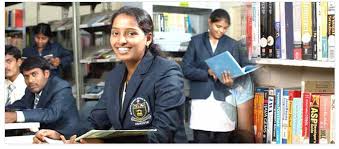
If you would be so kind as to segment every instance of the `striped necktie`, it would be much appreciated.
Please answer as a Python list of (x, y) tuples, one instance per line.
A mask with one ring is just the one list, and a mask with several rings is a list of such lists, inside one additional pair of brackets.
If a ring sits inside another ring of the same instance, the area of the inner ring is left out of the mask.
[(8, 89), (7, 100), (5, 105), (7, 106), (7, 105), (11, 104), (11, 95), (15, 88), (16, 87), (12, 84), (11, 84), (6, 88)]
[(37, 105), (39, 101), (40, 95), (39, 94), (35, 94), (34, 103), (33, 109), (36, 109)]

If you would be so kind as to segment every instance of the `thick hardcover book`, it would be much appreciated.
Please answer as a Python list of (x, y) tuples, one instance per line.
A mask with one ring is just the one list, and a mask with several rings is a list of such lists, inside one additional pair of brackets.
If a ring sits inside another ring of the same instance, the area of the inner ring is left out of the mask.
[[(260, 87), (255, 89), (255, 95), (258, 101), (257, 104), (257, 111), (256, 118), (257, 116), (256, 123), (256, 130), (257, 130), (255, 134), (255, 142), (258, 143), (263, 143), (263, 138), (264, 120), (264, 92), (267, 92), (268, 88), (264, 88)], [(266, 140), (265, 141), (266, 143)]]
[[(321, 27), (320, 31), (321, 29), (322, 51), (322, 57), (319, 59), (317, 60), (327, 61), (328, 59), (328, 42), (327, 29), (328, 21), (327, 23), (328, 13), (328, 5), (327, 1), (322, 1), (321, 4)], [(318, 57), (320, 57), (319, 55)]]
[(267, 14), (268, 6), (268, 2), (260, 2), (260, 38), (261, 54), (261, 58), (267, 58), (268, 56), (268, 52), (266, 46), (267, 48), (267, 34), (268, 28), (267, 24), (268, 12)]
[(318, 144), (319, 142), (319, 103), (320, 95), (312, 95), (312, 97), (310, 107), (310, 144)]
[[(267, 141), (265, 142), (270, 143), (272, 143), (273, 139), (273, 135), (275, 137), (274, 131), (273, 133), (275, 127), (273, 127), (274, 125), (274, 111), (275, 95), (274, 88), (269, 88), (268, 101), (268, 112), (267, 133)], [(274, 137), (274, 141), (275, 143), (275, 139)]]
[(248, 59), (251, 59), (253, 51), (252, 34), (252, 20), (253, 22), (252, 17), (252, 7), (251, 3), (247, 3), (246, 6), (246, 45), (248, 53)]
[(293, 3), (293, 25), (294, 43), (294, 47), (293, 51), (294, 59), (299, 60), (303, 59), (302, 58), (302, 47), (301, 30), (301, 2), (296, 2), (298, 1), (294, 2)]
[(23, 10), (21, 9), (16, 9), (14, 10), (15, 14), (15, 26), (16, 28), (20, 28), (23, 27)]
[(294, 98), (293, 101), (293, 106), (292, 111), (293, 115), (292, 124), (292, 144), (301, 144), (301, 139), (302, 121), (302, 100), (299, 96), (299, 98)]
[(316, 93), (334, 93), (334, 81), (304, 81), (305, 85), (305, 92)]
[(328, 55), (328, 61), (335, 61), (335, 2), (331, 1), (332, 2), (328, 2)]
[(322, 144), (329, 144), (330, 142), (330, 119), (331, 107), (330, 109), (331, 103), (331, 95), (329, 94), (322, 94), (324, 95), (320, 95), (319, 108), (319, 143)]
[(276, 131), (275, 130), (276, 134), (276, 144), (281, 144), (281, 140), (282, 124), (281, 120), (282, 120), (281, 114), (282, 112), (282, 108), (281, 104), (282, 100), (282, 90), (281, 88), (277, 88), (276, 91), (276, 101), (275, 112), (276, 114), (275, 119), (276, 123), (276, 127), (274, 127)]
[(286, 36), (285, 41), (286, 39), (286, 53), (287, 59), (294, 59), (294, 51), (293, 53), (294, 45), (294, 37), (293, 20), (293, 6), (292, 2), (286, 2), (285, 5), (285, 20)]
[(252, 5), (252, 21), (253, 19), (252, 26), (252, 38), (253, 50), (252, 57), (255, 58), (260, 58), (260, 53), (261, 49), (260, 44), (260, 3), (258, 2), (253, 2)]
[(303, 56), (301, 57), (305, 60), (309, 60), (312, 59), (312, 55), (313, 51), (312, 46), (311, 40), (312, 42), (312, 7), (311, 2), (302, 2), (302, 13), (301, 11), (302, 18), (301, 23), (302, 21), (302, 52)]
[(304, 92), (303, 95), (303, 105), (302, 110), (303, 108), (302, 117), (302, 143), (305, 144), (309, 144), (310, 132), (310, 107), (311, 95), (312, 97), (311, 93), (307, 92)]
[(320, 60), (321, 62), (322, 58), (322, 46), (321, 31), (322, 19), (321, 12), (322, 14), (321, 9), (321, 2), (316, 2), (316, 16), (317, 20), (316, 23), (317, 21), (316, 25), (317, 37), (316, 43), (317, 41), (317, 59), (315, 60)]
[(317, 47), (318, 45), (317, 40), (318, 40), (317, 38), (319, 33), (317, 31), (317, 4), (316, 2), (312, 2), (312, 7), (311, 5), (312, 13), (312, 43), (311, 45), (313, 50), (312, 54), (312, 58), (313, 60), (317, 60)]
[(288, 127), (287, 144), (292, 144), (292, 135), (293, 131), (292, 127), (293, 123), (293, 99), (296, 98), (301, 98), (301, 91), (299, 90), (291, 90), (287, 93), (289, 94), (288, 107)]
[(282, 116), (281, 114), (282, 118), (282, 136), (281, 134), (282, 140), (282, 144), (287, 144), (288, 134), (288, 106), (289, 94), (288, 96), (289, 89), (283, 89), (282, 104), (281, 102), (282, 109), (281, 107), (282, 111)]
[(267, 25), (267, 43), (266, 50), (268, 53), (268, 58), (276, 58), (275, 43), (275, 18), (274, 20), (275, 15), (274, 2), (268, 2), (268, 8)]
[(229, 71), (231, 75), (232, 78), (236, 78), (254, 71), (259, 68), (259, 66), (253, 65), (248, 65), (242, 68), (240, 66), (231, 54), (227, 51), (226, 51), (222, 53), (205, 60), (205, 61), (209, 67), (216, 75), (221, 82), (222, 80), (222, 73), (226, 71)]
[(280, 59), (281, 57), (281, 36), (280, 38), (281, 30), (280, 13), (280, 4), (279, 2), (275, 2), (275, 7), (274, 5), (275, 9), (275, 44), (276, 58)]
[(267, 135), (268, 119), (268, 89), (264, 91), (264, 102), (263, 111), (264, 109), (263, 114), (264, 112), (263, 119), (263, 142), (266, 143), (267, 143), (267, 137), (268, 139)]
[(287, 56), (285, 55), (287, 54), (286, 51), (286, 29), (285, 12), (285, 2), (279, 2), (280, 4), (280, 27), (281, 35), (280, 33), (281, 41), (280, 39), (281, 45), (281, 59), (286, 59)]
[(331, 95), (331, 106), (330, 110), (331, 108), (330, 112), (331, 110), (330, 119), (330, 142), (331, 144), (335, 144), (335, 138), (336, 140), (335, 134), (336, 122), (335, 117), (336, 119), (335, 104), (335, 95)]

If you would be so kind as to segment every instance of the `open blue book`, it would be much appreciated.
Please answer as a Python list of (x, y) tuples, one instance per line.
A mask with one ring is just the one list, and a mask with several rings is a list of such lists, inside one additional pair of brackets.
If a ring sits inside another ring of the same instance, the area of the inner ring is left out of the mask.
[(260, 68), (260, 66), (254, 65), (248, 65), (242, 68), (240, 66), (238, 63), (231, 54), (227, 51), (210, 58), (205, 60), (205, 61), (209, 67), (217, 76), (220, 81), (222, 81), (222, 73), (225, 71), (230, 71), (231, 76), (233, 79), (238, 77), (249, 73), (254, 71), (259, 68)]

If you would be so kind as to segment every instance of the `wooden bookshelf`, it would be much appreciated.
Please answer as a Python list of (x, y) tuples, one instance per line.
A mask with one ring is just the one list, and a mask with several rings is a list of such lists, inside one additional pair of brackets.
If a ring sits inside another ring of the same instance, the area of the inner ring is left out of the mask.
[(274, 59), (258, 58), (254, 58), (256, 59), (251, 59), (250, 62), (255, 64), (268, 65), (275, 65), (292, 66), (309, 67), (326, 68), (335, 68), (335, 62), (318, 61), (302, 60), (296, 60), (278, 59)]

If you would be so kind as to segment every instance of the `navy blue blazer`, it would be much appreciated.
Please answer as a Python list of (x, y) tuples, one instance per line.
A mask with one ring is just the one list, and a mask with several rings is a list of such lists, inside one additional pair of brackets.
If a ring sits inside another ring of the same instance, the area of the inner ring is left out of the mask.
[(240, 45), (238, 42), (226, 35), (222, 36), (219, 40), (217, 47), (214, 53), (213, 52), (210, 44), (208, 32), (206, 32), (192, 37), (187, 50), (184, 56), (182, 61), (182, 65), (183, 73), (186, 79), (190, 80), (190, 98), (195, 99), (206, 99), (211, 93), (213, 90), (213, 94), (216, 100), (224, 101), (226, 96), (230, 94), (229, 89), (226, 85), (222, 84), (219, 80), (215, 81), (212, 77), (208, 75), (208, 67), (205, 61), (207, 59), (214, 56), (226, 51), (226, 50), (230, 52), (240, 65), (242, 65), (240, 54)]
[[(185, 99), (183, 89), (183, 77), (180, 66), (174, 62), (165, 59), (158, 56), (154, 56), (149, 52), (147, 52), (138, 65), (127, 85), (125, 98), (122, 106), (121, 107), (122, 91), (124, 82), (127, 71), (126, 65), (123, 63), (116, 66), (109, 74), (105, 84), (104, 92), (97, 104), (91, 112), (89, 118), (90, 126), (86, 129), (82, 129), (79, 135), (91, 129), (157, 129), (157, 132), (148, 133), (142, 142), (187, 142), (184, 126), (184, 105)], [(132, 142), (139, 141), (141, 140), (130, 140)]]
[(68, 82), (65, 81), (56, 76), (51, 76), (43, 89), (36, 108), (37, 109), (33, 109), (35, 94), (31, 92), (26, 88), (25, 94), (22, 99), (15, 102), (11, 105), (7, 105), (6, 109), (13, 109), (18, 110), (23, 112), (26, 122), (40, 122), (40, 129), (52, 129), (57, 131), (67, 137), (76, 133), (75, 131), (78, 124), (79, 119), (79, 115), (77, 109), (74, 97), (73, 98), (71, 87)]
[[(54, 57), (59, 57), (60, 59), (60, 64), (58, 68), (54, 69), (51, 70), (52, 74), (55, 75), (59, 76), (63, 69), (70, 67), (71, 64), (73, 60), (73, 55), (71, 51), (62, 47), (61, 45), (55, 42), (49, 42), (46, 46), (42, 51), (41, 55), (42, 57), (48, 55), (53, 54)], [(24, 48), (22, 56), (24, 57), (39, 56), (41, 56), (40, 55), (37, 49), (35, 43), (33, 46)]]

